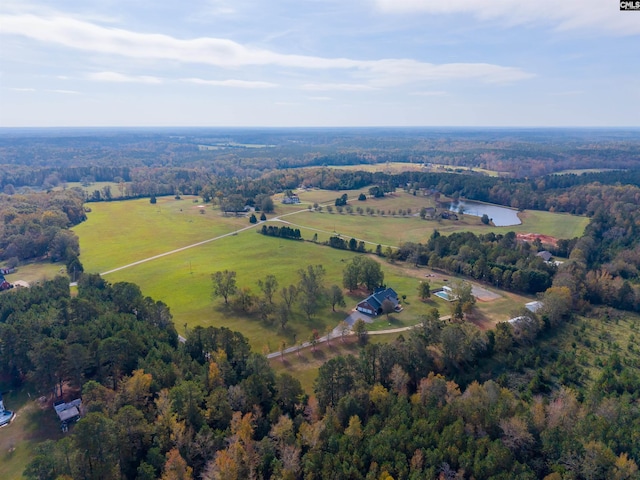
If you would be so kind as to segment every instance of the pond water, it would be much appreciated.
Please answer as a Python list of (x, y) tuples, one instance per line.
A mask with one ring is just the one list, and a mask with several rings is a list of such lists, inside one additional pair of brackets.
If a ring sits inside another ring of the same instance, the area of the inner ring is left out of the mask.
[(460, 200), (457, 202), (453, 202), (449, 204), (449, 210), (451, 211), (458, 212), (461, 206), (463, 209), (463, 213), (481, 217), (486, 213), (495, 226), (506, 226), (519, 225), (522, 223), (517, 214), (517, 210), (515, 210), (497, 205), (481, 203), (468, 200)]

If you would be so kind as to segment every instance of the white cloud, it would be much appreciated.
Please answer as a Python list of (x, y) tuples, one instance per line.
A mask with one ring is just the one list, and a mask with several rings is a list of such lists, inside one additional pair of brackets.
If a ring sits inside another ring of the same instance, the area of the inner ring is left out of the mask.
[(310, 83), (302, 86), (302, 90), (319, 91), (369, 91), (376, 90), (376, 88), (370, 85), (362, 84), (336, 83)]
[(332, 97), (324, 96), (308, 96), (310, 97), (306, 97), (311, 100), (324, 102), (325, 101), (331, 101), (332, 99)]
[(19, 92), (34, 92), (37, 90), (33, 88), (32, 88), (12, 87), (7, 88), (12, 91)]
[(483, 63), (467, 63), (433, 64), (407, 59), (396, 60), (391, 58), (390, 60), (380, 60), (371, 65), (370, 70), (376, 77), (372, 84), (376, 86), (387, 86), (405, 84), (424, 81), (444, 81), (454, 79), (478, 79), (490, 83), (508, 83), (533, 77), (533, 75), (516, 68)]
[(270, 82), (258, 81), (248, 81), (232, 79), (224, 80), (208, 80), (196, 78), (187, 78), (180, 81), (201, 85), (215, 86), (239, 88), (254, 89), (276, 88), (278, 85)]
[(161, 84), (163, 83), (163, 79), (152, 76), (135, 76), (127, 75), (115, 72), (97, 72), (88, 74), (87, 77), (90, 80), (106, 82), (125, 83)]
[(471, 14), (481, 20), (501, 19), (508, 25), (517, 25), (533, 23), (553, 24), (558, 30), (581, 29), (595, 29), (618, 35), (633, 35), (640, 34), (640, 23), (636, 17), (628, 12), (620, 12), (618, 2), (610, 0), (536, 0), (524, 1), (502, 0), (373, 0), (380, 10), (387, 13), (410, 14), (421, 12), (432, 14)]
[[(1, 34), (23, 36), (42, 42), (98, 54), (114, 55), (138, 59), (203, 64), (226, 68), (236, 68), (246, 66), (275, 66), (316, 70), (342, 70), (365, 78), (366, 85), (352, 85), (348, 83), (308, 84), (303, 88), (313, 90), (370, 90), (376, 88), (422, 81), (474, 78), (486, 82), (510, 82), (528, 78), (532, 75), (518, 68), (489, 64), (471, 64), (461, 63), (436, 65), (408, 59), (357, 60), (345, 58), (327, 58), (311, 56), (283, 54), (251, 46), (246, 46), (228, 39), (205, 37), (185, 40), (162, 34), (141, 33), (118, 28), (107, 27), (65, 16), (38, 16), (30, 14), (0, 15)], [(112, 76), (111, 81), (126, 81)]]

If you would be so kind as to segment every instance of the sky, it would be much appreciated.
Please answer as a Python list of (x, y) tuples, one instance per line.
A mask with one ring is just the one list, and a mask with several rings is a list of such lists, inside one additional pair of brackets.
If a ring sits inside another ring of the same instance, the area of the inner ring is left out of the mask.
[(373, 126), (640, 126), (640, 12), (620, 11), (618, 0), (386, 0), (63, 0), (50, 1), (2, 0), (0, 7), (0, 127), (93, 126)]

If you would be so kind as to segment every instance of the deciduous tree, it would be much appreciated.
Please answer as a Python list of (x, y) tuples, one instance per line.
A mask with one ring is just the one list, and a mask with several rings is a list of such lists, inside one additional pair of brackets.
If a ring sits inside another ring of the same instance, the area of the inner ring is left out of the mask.
[(258, 280), (257, 284), (267, 300), (271, 305), (273, 302), (273, 296), (277, 289), (278, 285), (278, 281), (276, 277), (272, 274), (268, 274), (264, 280)]
[(300, 278), (299, 289), (299, 297), (300, 305), (309, 320), (317, 310), (326, 300), (326, 293), (323, 284), (323, 280), (325, 275), (325, 271), (322, 265), (310, 265), (305, 269), (300, 269), (298, 272)]
[(330, 300), (332, 307), (332, 311), (335, 312), (335, 306), (337, 305), (342, 307), (346, 306), (344, 295), (341, 288), (337, 285), (332, 285), (330, 289)]
[(430, 290), (430, 285), (428, 281), (421, 281), (418, 286), (418, 293), (420, 297), (423, 301), (431, 297)]
[(235, 294), (237, 290), (236, 279), (236, 272), (234, 271), (225, 270), (216, 272), (211, 276), (213, 284), (213, 291), (212, 295), (215, 297), (220, 296), (224, 297), (225, 304), (228, 304), (228, 297)]

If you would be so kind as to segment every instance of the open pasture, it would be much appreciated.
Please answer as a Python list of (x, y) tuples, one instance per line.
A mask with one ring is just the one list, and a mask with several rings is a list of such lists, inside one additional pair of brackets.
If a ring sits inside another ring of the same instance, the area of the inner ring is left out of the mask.
[[(294, 333), (298, 341), (307, 341), (313, 328), (323, 334), (329, 325), (334, 327), (347, 316), (346, 309), (333, 314), (330, 306), (325, 307), (310, 321), (296, 309), (287, 329), (283, 332), (277, 322), (263, 323), (256, 312), (250, 315), (235, 311), (226, 306), (222, 298), (211, 299), (212, 288), (211, 273), (227, 269), (237, 271), (237, 287), (249, 287), (256, 296), (260, 292), (256, 282), (270, 274), (275, 275), (281, 287), (298, 283), (297, 270), (311, 264), (322, 264), (326, 271), (325, 285), (342, 284), (342, 268), (354, 253), (317, 246), (311, 243), (263, 236), (251, 230), (217, 241), (110, 274), (104, 277), (110, 282), (123, 281), (135, 282), (141, 287), (144, 294), (165, 302), (170, 306), (178, 330), (184, 332), (195, 325), (210, 326), (225, 326), (243, 333), (250, 339), (253, 347), (260, 351), (266, 344), (272, 352), (278, 348), (282, 339), (292, 346)], [(277, 293), (273, 300), (281, 299)]]
[[(327, 272), (324, 285), (341, 284), (344, 265), (356, 254), (311, 243), (261, 236), (255, 228), (237, 232), (249, 225), (247, 217), (226, 217), (208, 206), (202, 215), (198, 204), (187, 198), (180, 201), (165, 196), (152, 206), (147, 199), (93, 204), (88, 220), (74, 229), (80, 238), (81, 260), (88, 272), (105, 272), (143, 259), (225, 234), (233, 234), (214, 241), (106, 275), (108, 282), (129, 281), (139, 284), (144, 294), (165, 302), (170, 306), (178, 330), (183, 334), (196, 325), (227, 326), (246, 335), (255, 349), (261, 351), (265, 346), (271, 351), (277, 351), (283, 339), (289, 345), (307, 340), (315, 328), (323, 335), (328, 328), (337, 326), (363, 296), (346, 294), (347, 306), (335, 313), (325, 306), (310, 322), (297, 308), (284, 332), (275, 321), (263, 322), (257, 313), (238, 312), (224, 305), (223, 299), (211, 299), (212, 286), (210, 276), (213, 272), (227, 269), (236, 271), (238, 287), (250, 287), (254, 294), (260, 294), (256, 281), (270, 274), (275, 275), (281, 286), (298, 283), (297, 270), (311, 264), (322, 264)], [(311, 240), (316, 232), (320, 243), (338, 231), (346, 240), (352, 237), (368, 241), (367, 248), (373, 250), (376, 244), (399, 245), (404, 241), (425, 242), (436, 228), (444, 234), (468, 229), (477, 233), (517, 231), (556, 234), (559, 228), (553, 220), (561, 218), (564, 231), (577, 230), (587, 219), (543, 212), (525, 212), (522, 225), (514, 228), (484, 226), (477, 217), (464, 215), (460, 221), (427, 221), (416, 216), (400, 217), (337, 214), (312, 212), (297, 205), (289, 206), (276, 205), (276, 213), (268, 216), (283, 215), (290, 209), (284, 220), (301, 229), (304, 240)], [(389, 264), (384, 259), (373, 257), (382, 262), (386, 284), (408, 298), (403, 302), (405, 310), (391, 318), (391, 328), (413, 325), (419, 316), (435, 306), (448, 315), (448, 303), (436, 297), (424, 303), (417, 296), (417, 284), (426, 277), (428, 270)], [(483, 326), (507, 319), (514, 307), (530, 300), (506, 295), (492, 302), (479, 303), (478, 320)], [(402, 192), (382, 200), (390, 204), (425, 200)], [(369, 327), (374, 330), (389, 328), (387, 318), (380, 318)], [(443, 281), (429, 278), (433, 286), (442, 286)], [(369, 200), (352, 204), (374, 204)], [(338, 192), (326, 192), (334, 199)]]
[(148, 198), (118, 202), (102, 202), (89, 204), (92, 211), (87, 214), (88, 220), (78, 225), (73, 229), (80, 239), (81, 257), (85, 271), (97, 273), (105, 271), (191, 244), (231, 232), (249, 225), (246, 217), (223, 216), (219, 210), (213, 210), (211, 206), (192, 202), (197, 197), (185, 197), (181, 200), (176, 200), (172, 197), (158, 197), (156, 205), (151, 204)]
[(351, 165), (327, 165), (328, 168), (352, 171), (360, 171), (376, 173), (377, 172), (382, 172), (392, 174), (397, 174), (408, 171), (423, 171), (425, 170), (421, 163), (391, 162), (386, 162), (384, 163)]
[[(283, 218), (283, 220), (300, 229), (304, 238), (309, 240), (318, 232), (318, 242), (326, 241), (330, 236), (341, 235), (347, 242), (351, 237), (371, 242), (367, 245), (367, 249), (374, 249), (376, 244), (398, 246), (402, 243), (408, 241), (418, 242), (427, 240), (434, 228), (429, 228), (430, 224), (415, 217), (394, 217), (382, 218), (377, 216), (340, 214), (334, 213), (330, 214), (324, 211), (322, 213), (314, 212), (293, 215)], [(274, 222), (275, 226), (283, 222)]]
[(105, 187), (109, 187), (113, 199), (117, 199), (122, 197), (121, 186), (126, 188), (129, 182), (120, 183), (106, 181), (108, 182), (93, 182), (89, 184), (84, 184), (80, 182), (70, 182), (66, 183), (62, 186), (59, 186), (53, 189), (58, 190), (75, 188), (79, 188), (85, 191), (89, 198), (95, 190), (102, 192)]
[[(300, 312), (296, 310), (286, 329), (282, 330), (275, 320), (268, 323), (261, 321), (257, 313), (247, 314), (233, 310), (226, 306), (221, 298), (211, 299), (212, 285), (210, 275), (216, 271), (227, 269), (237, 271), (237, 283), (239, 287), (249, 287), (255, 295), (260, 293), (256, 282), (269, 274), (275, 275), (281, 286), (298, 283), (297, 270), (312, 264), (322, 264), (326, 271), (325, 285), (342, 284), (342, 273), (344, 266), (355, 254), (349, 251), (337, 250), (307, 242), (296, 241), (262, 236), (252, 229), (203, 245), (112, 273), (105, 276), (109, 282), (126, 281), (135, 282), (140, 286), (144, 294), (165, 302), (170, 306), (178, 331), (188, 334), (189, 328), (197, 325), (208, 326), (225, 326), (241, 332), (249, 338), (253, 347), (260, 351), (266, 346), (271, 351), (276, 351), (283, 339), (291, 346), (295, 342), (306, 341), (314, 328), (324, 335), (328, 327), (336, 327), (361, 298), (361, 295), (346, 296), (347, 308), (337, 308), (338, 312), (332, 312), (330, 306), (326, 306), (310, 321)], [(417, 294), (418, 279), (404, 275), (401, 270), (388, 272), (384, 261), (385, 279), (387, 284), (408, 297), (406, 308), (394, 321), (395, 326), (409, 326), (418, 315), (426, 312), (430, 306), (419, 301)], [(120, 265), (113, 263), (109, 268)]]
[(523, 224), (512, 228), (517, 233), (538, 233), (552, 236), (558, 239), (569, 239), (582, 236), (586, 227), (589, 222), (589, 218), (585, 217), (562, 213), (555, 213), (543, 211), (531, 210), (527, 210), (518, 214)]
[(299, 197), (302, 203), (311, 204), (317, 203), (320, 204), (333, 204), (336, 198), (338, 198), (346, 193), (348, 197), (349, 201), (356, 200), (360, 193), (368, 194), (369, 187), (356, 190), (326, 190), (320, 189), (298, 190), (295, 192)]
[[(519, 214), (523, 224), (514, 226), (498, 227), (482, 224), (480, 218), (470, 215), (459, 215), (458, 221), (438, 219), (423, 220), (412, 211), (412, 215), (405, 216), (384, 214), (380, 215), (338, 213), (334, 210), (331, 214), (324, 208), (322, 212), (308, 211), (282, 218), (301, 230), (305, 239), (311, 239), (303, 230), (307, 228), (312, 232), (317, 232), (319, 241), (327, 240), (330, 235), (340, 234), (347, 240), (352, 237), (360, 239), (376, 244), (398, 246), (404, 242), (425, 242), (436, 229), (443, 235), (466, 230), (480, 235), (492, 232), (503, 234), (512, 231), (519, 233), (538, 233), (552, 236), (556, 238), (572, 238), (581, 235), (588, 222), (588, 218), (564, 214), (536, 211), (526, 211)], [(361, 203), (374, 204), (368, 200), (364, 202), (351, 202), (354, 209)], [(407, 194), (403, 200), (414, 198)], [(384, 209), (387, 213), (392, 208)], [(390, 201), (385, 205), (393, 205)]]

